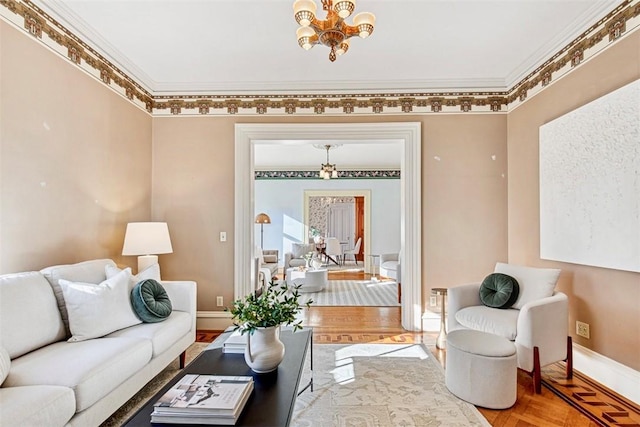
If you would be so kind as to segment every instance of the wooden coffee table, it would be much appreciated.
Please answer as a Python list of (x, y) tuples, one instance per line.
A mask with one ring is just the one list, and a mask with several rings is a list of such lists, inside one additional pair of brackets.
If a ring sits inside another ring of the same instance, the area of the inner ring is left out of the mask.
[[(188, 373), (238, 376), (251, 375), (254, 379), (254, 390), (236, 424), (240, 426), (289, 426), (296, 397), (309, 387), (313, 392), (313, 374), (312, 329), (308, 328), (293, 333), (290, 329), (282, 329), (280, 337), (285, 346), (285, 357), (276, 371), (268, 374), (256, 374), (246, 365), (243, 354), (223, 353), (221, 346), (229, 332), (222, 334), (211, 347), (205, 350), (154, 396), (123, 425), (130, 427), (171, 425), (150, 422), (153, 405), (171, 386)], [(311, 380), (302, 390), (298, 391), (307, 351), (311, 347)]]

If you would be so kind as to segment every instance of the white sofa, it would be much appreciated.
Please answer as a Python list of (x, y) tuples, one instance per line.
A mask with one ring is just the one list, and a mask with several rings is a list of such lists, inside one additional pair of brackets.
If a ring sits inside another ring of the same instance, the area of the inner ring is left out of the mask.
[[(196, 302), (196, 282), (161, 282), (171, 302), (172, 310), (168, 318), (156, 323), (141, 323), (112, 332), (102, 337), (69, 342), (70, 332), (62, 317), (67, 317), (58, 280), (65, 279), (74, 282), (82, 282), (102, 287), (107, 279), (105, 269), (107, 265), (115, 267), (113, 260), (94, 260), (72, 265), (50, 267), (41, 271), (17, 273), (0, 276), (0, 423), (2, 427), (19, 426), (98, 426), (176, 358), (180, 357), (180, 365), (184, 365), (184, 352), (195, 340)], [(71, 330), (79, 330), (74, 309)], [(102, 316), (98, 323), (109, 323), (108, 316)], [(99, 313), (98, 304), (89, 307)]]

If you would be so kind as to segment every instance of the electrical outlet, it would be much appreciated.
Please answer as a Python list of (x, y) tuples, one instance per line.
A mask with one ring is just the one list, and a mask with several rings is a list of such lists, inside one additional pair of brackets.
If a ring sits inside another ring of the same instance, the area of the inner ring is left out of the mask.
[(576, 321), (576, 334), (587, 339), (590, 339), (590, 328), (589, 324), (584, 322), (578, 321)]
[(437, 300), (436, 296), (430, 296), (429, 303), (430, 306), (433, 307), (437, 306)]
[(223, 302), (223, 296), (217, 296), (216, 302), (217, 300), (217, 306), (219, 306), (219, 307), (224, 305)]

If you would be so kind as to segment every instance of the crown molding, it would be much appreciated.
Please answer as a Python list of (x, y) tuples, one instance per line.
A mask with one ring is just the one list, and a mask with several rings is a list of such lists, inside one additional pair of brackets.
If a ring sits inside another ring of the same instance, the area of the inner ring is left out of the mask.
[(567, 44), (567, 40), (574, 40), (584, 34), (593, 24), (616, 8), (619, 0), (608, 0), (605, 2), (594, 2), (588, 10), (575, 20), (567, 25), (562, 32), (547, 43), (543, 45), (505, 77), (505, 89), (510, 88), (523, 79), (534, 70), (537, 66), (553, 56), (557, 52), (561, 50)]
[(153, 79), (135, 64), (133, 63), (107, 40), (98, 33), (61, 0), (33, 0), (24, 3), (31, 3), (46, 13), (55, 21), (56, 21), (66, 28), (73, 28), (75, 36), (87, 43), (91, 42), (91, 48), (106, 58), (111, 58), (112, 62), (120, 65), (120, 68), (140, 84), (146, 90), (151, 93), (155, 92)]
[(162, 97), (182, 96), (186, 95), (205, 96), (220, 95), (224, 96), (253, 95), (265, 96), (274, 93), (281, 95), (328, 94), (348, 94), (356, 91), (361, 95), (385, 92), (398, 93), (424, 92), (424, 88), (428, 88), (432, 91), (453, 92), (503, 92), (506, 88), (504, 79), (443, 79), (417, 80), (389, 80), (379, 81), (373, 80), (313, 81), (296, 81), (282, 82), (256, 81), (239, 83), (235, 82), (210, 82), (203, 84), (196, 84), (184, 82), (154, 82), (151, 87), (155, 96)]

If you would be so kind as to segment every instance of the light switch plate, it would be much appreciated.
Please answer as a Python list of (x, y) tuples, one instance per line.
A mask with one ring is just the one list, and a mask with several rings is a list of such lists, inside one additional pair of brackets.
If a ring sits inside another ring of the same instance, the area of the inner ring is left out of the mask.
[(220, 232), (220, 241), (222, 242), (226, 242), (227, 238), (227, 236), (226, 232)]

